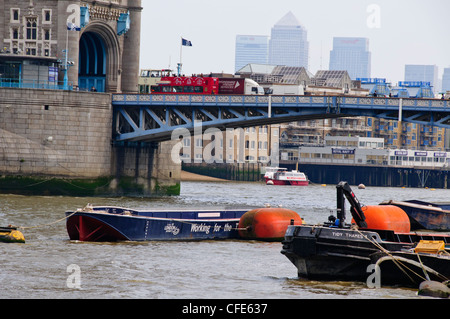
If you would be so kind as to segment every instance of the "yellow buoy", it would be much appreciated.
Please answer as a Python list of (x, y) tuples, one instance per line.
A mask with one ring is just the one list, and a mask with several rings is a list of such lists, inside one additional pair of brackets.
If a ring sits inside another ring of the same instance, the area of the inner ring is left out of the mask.
[(0, 242), (13, 243), (25, 243), (25, 238), (23, 234), (19, 231), (16, 229), (12, 227), (0, 227)]

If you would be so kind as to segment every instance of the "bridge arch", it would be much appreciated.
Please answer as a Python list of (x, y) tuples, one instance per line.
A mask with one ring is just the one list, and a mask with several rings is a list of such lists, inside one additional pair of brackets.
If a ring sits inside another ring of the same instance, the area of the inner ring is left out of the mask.
[(79, 51), (78, 84), (81, 90), (89, 90), (94, 86), (98, 92), (116, 92), (120, 91), (120, 47), (117, 35), (113, 29), (108, 25), (101, 22), (93, 21), (88, 25), (80, 36)]

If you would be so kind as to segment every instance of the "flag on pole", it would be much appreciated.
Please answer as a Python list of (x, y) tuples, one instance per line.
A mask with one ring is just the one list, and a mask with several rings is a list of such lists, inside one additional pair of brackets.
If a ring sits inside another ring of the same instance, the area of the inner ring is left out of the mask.
[(183, 38), (182, 39), (182, 45), (185, 46), (192, 46), (192, 45), (191, 41), (187, 40)]
[(67, 30), (72, 31), (80, 31), (81, 29), (80, 27), (75, 24), (71, 22), (67, 21)]

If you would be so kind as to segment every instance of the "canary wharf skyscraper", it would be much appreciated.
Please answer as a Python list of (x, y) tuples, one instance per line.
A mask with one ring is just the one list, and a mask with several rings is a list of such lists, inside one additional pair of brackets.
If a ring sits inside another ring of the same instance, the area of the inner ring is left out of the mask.
[(329, 70), (347, 70), (352, 80), (356, 80), (356, 78), (371, 78), (371, 52), (369, 52), (369, 39), (365, 38), (347, 37), (335, 37), (333, 40), (333, 49), (330, 53), (330, 59)]
[(444, 71), (442, 81), (442, 91), (445, 92), (449, 91), (450, 93), (450, 68), (445, 68)]
[(235, 61), (235, 71), (237, 71), (246, 65), (251, 63), (264, 64), (268, 64), (268, 36), (252, 35), (237, 35), (236, 38)]
[(289, 12), (275, 24), (271, 31), (271, 38), (269, 42), (269, 64), (302, 67), (308, 68), (309, 43), (307, 39), (307, 31), (304, 26), (303, 27), (291, 11)]

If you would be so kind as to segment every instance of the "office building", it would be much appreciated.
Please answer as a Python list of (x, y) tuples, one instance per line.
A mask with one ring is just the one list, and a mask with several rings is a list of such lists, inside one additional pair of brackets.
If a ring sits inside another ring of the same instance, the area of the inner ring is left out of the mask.
[(371, 53), (369, 50), (369, 39), (363, 38), (335, 37), (333, 40), (333, 49), (330, 53), (330, 61), (329, 70), (343, 70), (347, 71), (352, 80), (356, 80), (358, 78), (371, 78)]
[(251, 63), (262, 64), (267, 64), (268, 59), (269, 36), (253, 35), (236, 35), (235, 60), (235, 71), (237, 71), (246, 65)]
[(303, 67), (308, 69), (309, 55), (309, 43), (307, 39), (307, 31), (304, 26), (303, 27), (291, 11), (275, 24), (271, 31), (271, 38), (269, 42), (269, 64), (276, 65)]
[(445, 68), (444, 71), (442, 81), (442, 92), (446, 93), (444, 92), (450, 91), (450, 68)]
[(438, 82), (438, 67), (435, 65), (405, 65), (405, 81), (416, 81), (429, 82), (432, 87), (434, 93), (438, 93), (439, 89), (437, 88)]

